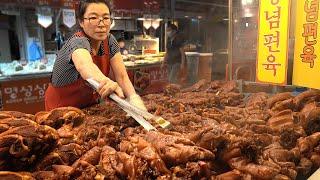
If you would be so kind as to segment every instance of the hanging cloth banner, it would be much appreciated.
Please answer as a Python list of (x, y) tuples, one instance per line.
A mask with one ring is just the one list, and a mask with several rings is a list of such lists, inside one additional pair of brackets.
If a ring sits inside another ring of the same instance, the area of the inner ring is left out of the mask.
[(76, 23), (76, 19), (75, 10), (73, 9), (63, 9), (63, 13), (62, 11), (63, 17), (63, 24), (64, 24), (69, 28), (73, 27)]
[(311, 88), (320, 89), (320, 83), (319, 79), (320, 75), (320, 15), (319, 11), (320, 5), (320, 0), (298, 0), (296, 13), (297, 13), (296, 23), (295, 40), (295, 48), (293, 76), (293, 84), (298, 86), (302, 86)]
[(50, 26), (51, 25), (53, 21), (52, 20), (52, 16), (47, 16), (39, 14), (38, 15), (38, 21), (37, 19), (38, 25), (39, 23), (42, 27), (46, 28)]
[(275, 84), (286, 84), (287, 78), (287, 70), (288, 48), (289, 17), (290, 4), (290, 0), (260, 0), (259, 24), (258, 41), (257, 69), (256, 71), (257, 73), (256, 78), (258, 82), (268, 83)]

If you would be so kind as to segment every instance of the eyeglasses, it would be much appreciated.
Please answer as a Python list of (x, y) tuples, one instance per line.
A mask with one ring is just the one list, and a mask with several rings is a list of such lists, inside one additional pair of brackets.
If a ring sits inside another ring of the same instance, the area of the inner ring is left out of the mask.
[(113, 18), (111, 17), (98, 17), (100, 18), (96, 17), (90, 17), (86, 18), (82, 18), (88, 20), (91, 25), (95, 26), (100, 25), (98, 24), (102, 21), (104, 25), (111, 25), (113, 21)]

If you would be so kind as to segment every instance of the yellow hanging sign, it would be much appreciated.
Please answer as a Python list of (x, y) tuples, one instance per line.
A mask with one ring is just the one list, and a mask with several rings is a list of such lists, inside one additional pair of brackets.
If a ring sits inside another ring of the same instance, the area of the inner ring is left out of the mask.
[(320, 0), (297, 0), (297, 8), (296, 12), (297, 16), (296, 20), (295, 43), (294, 65), (293, 74), (293, 84), (299, 86), (303, 86), (313, 88), (320, 89), (320, 33), (320, 16), (319, 14)]
[(288, 39), (290, 10), (290, 0), (260, 0), (259, 22), (258, 41), (257, 70), (256, 80), (259, 82), (275, 84), (286, 84), (287, 80)]

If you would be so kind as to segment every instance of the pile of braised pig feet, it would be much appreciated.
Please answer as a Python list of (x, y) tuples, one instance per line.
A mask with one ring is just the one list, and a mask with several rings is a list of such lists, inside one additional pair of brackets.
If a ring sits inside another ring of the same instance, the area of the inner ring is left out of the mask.
[(252, 94), (248, 97), (238, 92), (235, 81), (223, 82), (218, 81), (208, 82), (202, 80), (190, 88), (182, 89), (177, 85), (169, 85), (162, 94), (151, 94), (143, 97), (149, 112), (162, 117), (171, 122), (171, 129), (161, 129), (156, 123), (151, 122), (159, 131), (147, 132), (112, 102), (93, 106), (82, 110), (70, 107), (58, 108), (48, 112), (42, 112), (32, 115), (16, 112), (1, 111), (0, 116), (0, 179), (280, 179), (296, 179), (309, 177), (312, 173), (320, 167), (320, 92), (316, 90), (308, 90), (294, 97), (291, 93), (283, 93), (272, 95), (261, 93)]

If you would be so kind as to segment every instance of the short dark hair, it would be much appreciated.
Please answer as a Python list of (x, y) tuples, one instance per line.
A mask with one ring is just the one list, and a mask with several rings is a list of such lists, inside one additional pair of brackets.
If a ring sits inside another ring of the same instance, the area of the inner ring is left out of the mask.
[(112, 2), (109, 0), (80, 0), (80, 1), (77, 12), (77, 16), (78, 20), (82, 21), (84, 17), (84, 15), (90, 3), (104, 3), (109, 9), (111, 15), (112, 13), (112, 7), (113, 9)]
[(124, 38), (121, 38), (117, 39), (117, 42), (125, 42), (125, 39)]
[(178, 31), (178, 27), (176, 25), (172, 24), (168, 24), (167, 28), (169, 28), (175, 31)]

